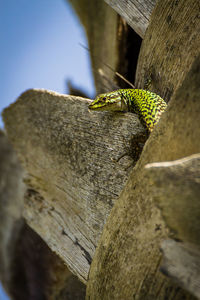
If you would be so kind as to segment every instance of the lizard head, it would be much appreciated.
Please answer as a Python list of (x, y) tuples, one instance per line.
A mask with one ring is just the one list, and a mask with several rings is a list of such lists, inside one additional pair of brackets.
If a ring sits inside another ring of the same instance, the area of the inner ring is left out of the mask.
[(89, 109), (103, 111), (128, 111), (127, 106), (123, 99), (122, 95), (118, 92), (120, 91), (115, 91), (113, 92), (107, 93), (98, 95), (94, 101), (89, 105)]

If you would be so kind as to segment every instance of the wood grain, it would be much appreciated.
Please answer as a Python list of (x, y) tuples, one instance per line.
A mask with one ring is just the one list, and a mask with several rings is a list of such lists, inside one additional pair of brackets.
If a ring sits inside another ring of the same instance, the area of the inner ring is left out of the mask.
[[(133, 294), (136, 299), (193, 299), (192, 295), (182, 290), (170, 279), (163, 276), (159, 271), (159, 267), (161, 259), (160, 246), (162, 241), (167, 239), (171, 234), (170, 228), (172, 224), (166, 220), (154, 200), (151, 186), (153, 185), (154, 177), (148, 178), (145, 167), (146, 163), (161, 162), (179, 159), (200, 152), (200, 143), (199, 134), (200, 120), (199, 116), (200, 112), (200, 56), (198, 56), (182, 84), (172, 99), (166, 111), (162, 116), (158, 125), (151, 134), (144, 148), (139, 160), (131, 173), (129, 179), (118, 200), (115, 204), (108, 218), (92, 262), (89, 279), (87, 286), (87, 299), (133, 299)], [(197, 206), (193, 206), (194, 213), (190, 212), (190, 216), (200, 214), (199, 201), (194, 200)], [(179, 234), (176, 235), (177, 238), (183, 238), (183, 228), (184, 222), (179, 222)], [(169, 195), (167, 201), (172, 204)], [(174, 190), (176, 190), (176, 180), (174, 183)], [(187, 192), (193, 195), (193, 193), (187, 189)], [(193, 227), (188, 226), (188, 229), (193, 230)], [(184, 238), (188, 237), (188, 231)], [(193, 222), (192, 218), (189, 222)]]
[(200, 249), (191, 244), (179, 242), (172, 240), (165, 240), (162, 244), (162, 248), (164, 258), (163, 259), (161, 267), (161, 271), (166, 275), (171, 277), (180, 285), (184, 288), (188, 290), (193, 294), (200, 300)]
[(61, 95), (56, 93), (39, 90), (30, 90), (23, 94), (17, 101), (4, 111), (3, 115), (7, 133), (27, 173), (25, 180), (29, 188), (27, 192), (24, 213), (26, 221), (47, 243), (52, 250), (59, 254), (73, 272), (85, 283), (87, 278), (90, 265), (96, 246), (104, 225), (112, 207), (126, 182), (131, 169), (138, 158), (146, 137), (146, 132), (136, 115), (129, 113), (125, 114), (121, 113), (117, 114), (106, 112), (101, 113), (88, 111), (89, 100), (78, 97)]
[(158, 1), (152, 14), (150, 24), (143, 40), (138, 62), (135, 87), (148, 89), (155, 92), (160, 95), (168, 102), (170, 98), (180, 85), (199, 53), (200, 45), (200, 21), (199, 23), (200, 10), (199, 1), (193, 0), (181, 0), (175, 1), (168, 0), (164, 1)]
[(166, 222), (173, 233), (173, 237), (188, 243), (192, 243), (200, 248), (200, 235), (199, 231), (200, 225), (200, 209), (199, 205), (200, 189), (200, 154), (195, 154), (188, 157), (174, 161), (155, 163), (146, 165), (147, 175), (151, 178), (152, 194), (153, 199), (160, 209), (163, 216)]
[(146, 0), (130, 0), (126, 1), (122, 0), (123, 1), (115, 0), (106, 0), (104, 1), (108, 4), (122, 16), (126, 21), (133, 29), (133, 30), (143, 38), (148, 27), (151, 14), (156, 3), (156, 0), (150, 0), (152, 1)]

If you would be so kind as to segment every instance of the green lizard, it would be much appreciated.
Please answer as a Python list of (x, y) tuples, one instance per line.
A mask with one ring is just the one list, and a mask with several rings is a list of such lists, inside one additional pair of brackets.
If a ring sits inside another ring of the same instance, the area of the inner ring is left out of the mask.
[(138, 114), (141, 121), (146, 128), (151, 132), (156, 124), (157, 124), (162, 114), (167, 106), (166, 102), (162, 98), (156, 94), (152, 92), (140, 89), (120, 89), (115, 91), (103, 94), (98, 95), (94, 101), (89, 105), (89, 109), (103, 111), (129, 111)]

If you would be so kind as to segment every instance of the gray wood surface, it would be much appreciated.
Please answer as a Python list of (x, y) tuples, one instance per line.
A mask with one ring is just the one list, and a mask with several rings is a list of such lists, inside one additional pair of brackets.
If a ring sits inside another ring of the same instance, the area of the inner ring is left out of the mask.
[(122, 16), (126, 21), (135, 31), (137, 33), (138, 33), (143, 39), (147, 28), (149, 24), (150, 17), (153, 9), (156, 3), (156, 0), (127, 0), (129, 1), (121, 0), (106, 0), (104, 1), (108, 4)]
[(182, 242), (176, 242), (172, 240), (167, 240), (161, 243), (164, 257), (161, 267), (163, 273), (174, 280), (174, 281), (200, 299), (200, 234), (199, 230), (200, 226), (200, 206), (199, 202), (200, 196), (200, 154), (195, 154), (188, 157), (174, 161), (155, 163), (146, 165), (146, 175), (151, 183), (151, 193), (154, 201), (159, 208), (167, 225), (171, 232), (171, 237)]
[(72, 271), (85, 283), (87, 278), (90, 265), (96, 246), (106, 220), (126, 181), (132, 167), (135, 163), (142, 149), (146, 132), (136, 115), (129, 113), (92, 112), (88, 110), (89, 100), (73, 96), (68, 96), (41, 90), (30, 90), (23, 94), (17, 101), (4, 111), (3, 115), (7, 133), (27, 173), (25, 181), (29, 188), (27, 192), (24, 210), (24, 216), (27, 222), (67, 264)]
[(15, 271), (12, 263), (16, 255), (16, 245), (19, 238), (20, 230), (22, 226), (21, 214), (22, 216), (23, 203), (25, 188), (22, 177), (23, 177), (23, 171), (20, 165), (15, 152), (13, 150), (9, 141), (5, 135), (3, 131), (0, 130), (0, 267), (0, 280), (6, 290), (10, 293), (9, 289), (10, 287), (10, 291), (13, 284), (12, 277)]
[(192, 244), (183, 243), (172, 240), (165, 240), (162, 244), (162, 249), (164, 257), (161, 268), (162, 272), (168, 276), (174, 279), (180, 285), (188, 290), (193, 294), (200, 300), (200, 248), (197, 248)]
[[(172, 228), (179, 229), (177, 237), (191, 238), (196, 243), (197, 235), (190, 235), (190, 230), (194, 228), (192, 223), (183, 235), (183, 222), (173, 222), (176, 215), (164, 214), (165, 206), (159, 208), (151, 188), (154, 178), (149, 175), (150, 170), (143, 167), (148, 163), (178, 159), (200, 151), (199, 138), (199, 59), (172, 101), (155, 130), (151, 135), (135, 168), (131, 171), (139, 156), (146, 137), (144, 129), (135, 115), (88, 112), (88, 100), (41, 90), (30, 90), (23, 94), (18, 101), (5, 110), (4, 117), (7, 132), (26, 171), (25, 180), (28, 187), (24, 209), (24, 216), (27, 222), (62, 259), (82, 282), (87, 282), (90, 265), (93, 258), (88, 287), (88, 299), (150, 299), (194, 299), (191, 295), (178, 288), (174, 282), (160, 274), (159, 269), (161, 257), (159, 244), (173, 233)], [(150, 79), (150, 89), (156, 91), (168, 100), (179, 87), (197, 55), (199, 47), (199, 24), (198, 15), (199, 9), (197, 1), (164, 1), (160, 0), (153, 13), (152, 21), (144, 40), (137, 71), (136, 87), (145, 87), (145, 83)], [(125, 64), (115, 49), (122, 50), (118, 42), (119, 34), (118, 17), (114, 11), (101, 6), (102, 1), (84, 1), (73, 1), (82, 18), (82, 22), (88, 32), (90, 47), (93, 55), (105, 59), (115, 69), (118, 62)], [(152, 12), (138, 7), (143, 3), (151, 3), (146, 1), (109, 1), (113, 6), (131, 4), (131, 10), (128, 5), (122, 9), (121, 14), (131, 21), (142, 37), (150, 20), (145, 18)], [(94, 58), (95, 73), (102, 63)], [(96, 252), (95, 250), (105, 224), (104, 231)], [(101, 90), (102, 84), (96, 76), (97, 85)], [(108, 72), (107, 76), (113, 80), (113, 72)], [(195, 215), (198, 224), (198, 210), (195, 210)], [(187, 284), (183, 287), (193, 292)], [(91, 3), (90, 15), (87, 4)], [(166, 207), (173, 209), (172, 204)]]
[(154, 10), (153, 10), (150, 23), (141, 47), (137, 68), (135, 85), (139, 88), (144, 88), (155, 92), (168, 102), (182, 82), (197, 56), (198, 56), (200, 47), (200, 27), (199, 16), (200, 12), (199, 1), (193, 0), (184, 0), (178, 1), (164, 0), (166, 1), (159, 0)]
[[(175, 160), (198, 153), (200, 153), (200, 141), (199, 136), (200, 120), (199, 116), (200, 112), (200, 71), (200, 56), (198, 56), (182, 84), (170, 102), (166, 111), (162, 116), (159, 123), (151, 134), (144, 148), (139, 160), (131, 173), (129, 179), (118, 200), (115, 204), (108, 218), (105, 226), (91, 265), (87, 287), (87, 299), (133, 299), (133, 294), (136, 299), (193, 299), (192, 295), (177, 287), (172, 279), (164, 277), (159, 271), (159, 267), (161, 260), (160, 246), (162, 241), (168, 239), (172, 233), (170, 229), (172, 224), (163, 217), (163, 212), (158, 207), (154, 199), (152, 191), (152, 186), (154, 183), (154, 176), (147, 176), (147, 169), (144, 168), (147, 163), (160, 162)], [(195, 200), (196, 206), (189, 206), (194, 210), (188, 214), (193, 222), (192, 214), (199, 225), (199, 219), (195, 218), (200, 212), (199, 201)], [(183, 237), (182, 233), (189, 221), (186, 218), (185, 222), (179, 222), (179, 231), (175, 238)], [(180, 190), (180, 188), (175, 179), (172, 191)], [(172, 208), (172, 204), (169, 193), (167, 200)], [(193, 194), (188, 185), (187, 191), (191, 196)], [(189, 223), (188, 230), (193, 230), (193, 228)], [(193, 174), (193, 181), (197, 176)], [(187, 204), (185, 200), (183, 210)], [(189, 236), (189, 232), (187, 232), (185, 238)], [(175, 219), (175, 211), (173, 215)], [(183, 212), (181, 216), (185, 216)]]
[(68, 299), (84, 299), (86, 287), (69, 270), (60, 258), (51, 250), (40, 236), (26, 224), (22, 215), (24, 204), (24, 196), (26, 188), (23, 182), (23, 171), (16, 154), (4, 132), (0, 130), (0, 280), (10, 299), (46, 299), (51, 300)]
[(152, 185), (152, 197), (160, 209), (163, 216), (169, 228), (174, 232), (173, 237), (188, 243), (192, 243), (200, 247), (200, 234), (199, 230), (200, 226), (200, 207), (199, 203), (200, 195), (200, 154), (196, 154), (174, 161), (155, 163), (146, 165), (147, 172)]

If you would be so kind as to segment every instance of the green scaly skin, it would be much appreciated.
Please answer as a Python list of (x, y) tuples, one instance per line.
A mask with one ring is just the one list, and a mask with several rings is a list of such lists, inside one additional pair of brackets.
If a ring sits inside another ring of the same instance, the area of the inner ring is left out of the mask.
[(146, 128), (151, 132), (156, 124), (157, 124), (162, 114), (165, 110), (167, 106), (166, 102), (158, 95), (152, 92), (140, 89), (120, 89), (115, 91), (99, 95), (88, 107), (93, 110), (108, 111), (129, 111), (138, 114), (141, 121)]

